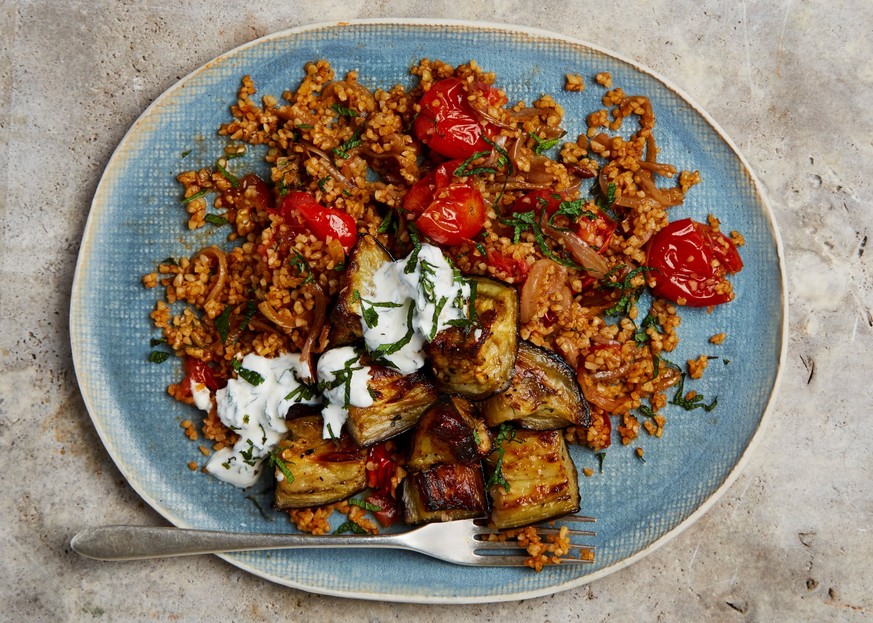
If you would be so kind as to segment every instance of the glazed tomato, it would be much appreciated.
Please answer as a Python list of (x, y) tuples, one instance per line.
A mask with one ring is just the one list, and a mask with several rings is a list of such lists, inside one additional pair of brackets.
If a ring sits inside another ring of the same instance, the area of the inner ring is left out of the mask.
[(653, 294), (678, 303), (682, 299), (687, 306), (709, 306), (729, 302), (733, 297), (730, 289), (725, 287), (725, 275), (738, 272), (744, 266), (736, 248), (730, 239), (707, 225), (686, 218), (669, 224), (652, 239), (647, 253), (647, 264), (655, 269), (650, 274), (655, 283)]
[(249, 174), (241, 178), (238, 185), (234, 190), (238, 197), (236, 206), (240, 206), (239, 198), (244, 198), (248, 205), (258, 210), (267, 210), (271, 209), (274, 203), (273, 194), (268, 184), (255, 174)]
[(539, 210), (544, 210), (546, 214), (551, 215), (555, 213), (566, 198), (562, 193), (545, 190), (534, 190), (527, 193), (515, 201), (510, 208), (510, 211), (514, 213), (521, 213)]
[(296, 191), (288, 194), (276, 211), (293, 230), (302, 224), (313, 234), (321, 240), (337, 239), (344, 249), (347, 254), (357, 241), (356, 221), (352, 216), (340, 210), (332, 208), (327, 208), (318, 203), (313, 196), (304, 192)]
[(418, 138), (432, 150), (446, 157), (463, 160), (480, 151), (486, 151), (491, 148), (484, 139), (484, 129), (467, 100), (467, 92), (461, 79), (449, 78), (434, 83), (419, 101), (420, 111), (413, 124), (413, 128)]
[(482, 230), (486, 215), (486, 205), (478, 190), (465, 184), (452, 184), (436, 192), (434, 199), (417, 220), (417, 225), (422, 234), (439, 244), (450, 245), (457, 245), (472, 238)]
[(403, 208), (409, 212), (419, 215), (427, 209), (433, 201), (435, 192), (449, 186), (454, 176), (454, 171), (462, 164), (462, 160), (457, 159), (443, 163), (415, 183), (403, 198)]
[(192, 384), (202, 384), (212, 392), (216, 391), (226, 383), (224, 381), (220, 384), (213, 371), (208, 364), (198, 359), (191, 357), (184, 358), (184, 369), (186, 373), (182, 383), (185, 393), (191, 393)]

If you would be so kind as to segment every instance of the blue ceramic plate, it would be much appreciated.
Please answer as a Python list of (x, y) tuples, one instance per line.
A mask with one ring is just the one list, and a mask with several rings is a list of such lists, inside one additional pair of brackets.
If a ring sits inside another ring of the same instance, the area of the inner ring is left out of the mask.
[[(455, 567), (413, 554), (387, 551), (296, 551), (226, 555), (226, 561), (267, 579), (312, 592), (369, 599), (417, 602), (480, 602), (527, 598), (575, 587), (619, 569), (653, 550), (699, 517), (732, 482), (757, 433), (774, 392), (785, 342), (784, 284), (780, 244), (771, 213), (747, 164), (713, 121), (678, 90), (640, 66), (587, 44), (545, 32), (488, 24), (367, 21), (314, 26), (278, 33), (242, 46), (193, 72), (156, 100), (134, 124), (110, 160), (94, 198), (78, 259), (71, 306), (72, 348), (81, 391), (103, 444), (133, 488), (158, 512), (178, 527), (271, 532), (290, 531), (287, 518), (270, 510), (265, 484), (244, 492), (185, 466), (200, 458), (196, 445), (181, 434), (178, 423), (198, 413), (170, 399), (164, 389), (182, 374), (175, 358), (160, 366), (147, 362), (153, 332), (149, 317), (158, 292), (143, 288), (140, 279), (166, 257), (187, 255), (210, 242), (221, 242), (227, 229), (208, 227), (189, 233), (175, 173), (212, 164), (225, 145), (215, 129), (229, 119), (241, 76), (250, 73), (261, 94), (280, 94), (300, 81), (305, 61), (328, 58), (340, 75), (355, 68), (366, 87), (413, 84), (407, 68), (424, 56), (457, 64), (474, 59), (497, 77), (511, 99), (530, 101), (548, 92), (566, 109), (565, 127), (573, 137), (583, 130), (585, 115), (598, 108), (603, 91), (592, 79), (595, 72), (610, 71), (616, 86), (651, 98), (656, 116), (660, 160), (701, 172), (703, 180), (670, 218), (720, 216), (725, 230), (739, 229), (748, 241), (742, 252), (746, 268), (733, 280), (737, 299), (710, 314), (689, 308), (682, 313), (681, 345), (671, 358), (678, 363), (705, 353), (717, 356), (695, 389), (720, 402), (713, 412), (670, 410), (662, 439), (642, 435), (632, 446), (609, 448), (600, 475), (597, 458), (588, 450), (574, 448), (577, 466), (594, 468), (595, 476), (581, 479), (583, 512), (598, 517), (596, 565), (549, 568), (538, 574), (528, 570)], [(584, 75), (589, 86), (583, 94), (562, 91), (566, 72)], [(233, 160), (234, 170), (259, 170), (261, 152), (252, 149), (244, 160)], [(723, 330), (729, 336), (721, 347), (708, 344), (708, 337)], [(645, 448), (645, 463), (632, 455), (636, 445)], [(263, 515), (251, 497), (268, 510)]]

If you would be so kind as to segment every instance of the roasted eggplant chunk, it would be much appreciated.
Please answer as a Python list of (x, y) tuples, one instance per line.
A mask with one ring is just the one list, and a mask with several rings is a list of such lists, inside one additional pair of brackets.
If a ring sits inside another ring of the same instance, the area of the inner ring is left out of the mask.
[(473, 464), (438, 464), (421, 471), (408, 474), (403, 482), (401, 496), (405, 522), (411, 524), (481, 517), (487, 513), (487, 507), (481, 463)]
[(320, 415), (299, 417), (288, 422), (289, 437), (279, 444), (276, 456), (276, 485), (274, 502), (277, 509), (287, 509), (316, 506), (340, 501), (366, 488), (366, 452), (359, 448), (348, 434), (343, 433), (338, 440), (322, 438), (323, 419)]
[(371, 364), (369, 389), (374, 400), (373, 406), (365, 407), (350, 407), (347, 427), (354, 440), (362, 447), (367, 447), (389, 439), (414, 427), (421, 416), (438, 398), (437, 390), (428, 376), (422, 371), (406, 375), (387, 367)]
[(517, 528), (579, 511), (580, 499), (576, 469), (561, 431), (529, 431), (512, 429), (509, 424), (503, 424), (497, 440), (497, 447), (488, 460), (492, 475), (489, 481), (489, 491), (492, 503), (491, 522), (499, 529)]
[(548, 430), (564, 428), (572, 425), (584, 426), (586, 421), (586, 405), (574, 371), (559, 355), (525, 341), (520, 341), (511, 385), (504, 391), (489, 398), (481, 407), (487, 426), (495, 427), (504, 422), (511, 421), (527, 429)]
[(424, 348), (439, 388), (446, 393), (458, 394), (474, 399), (483, 399), (506, 388), (509, 384), (513, 372), (518, 342), (518, 295), (513, 287), (485, 277), (475, 277), (470, 280), (475, 284), (475, 306), (477, 323), (469, 328), (451, 327), (438, 333)]
[(350, 344), (362, 336), (360, 309), (360, 301), (355, 295), (356, 290), (364, 298), (371, 292), (374, 274), (381, 265), (393, 259), (387, 250), (373, 236), (362, 236), (349, 255), (347, 267), (343, 277), (344, 283), (330, 316), (330, 324), (331, 328), (330, 341), (332, 347)]
[(409, 471), (419, 471), (440, 463), (477, 463), (490, 452), (490, 438), (482, 423), (457, 408), (453, 400), (442, 399), (429, 408), (421, 418), (415, 431), (407, 465)]

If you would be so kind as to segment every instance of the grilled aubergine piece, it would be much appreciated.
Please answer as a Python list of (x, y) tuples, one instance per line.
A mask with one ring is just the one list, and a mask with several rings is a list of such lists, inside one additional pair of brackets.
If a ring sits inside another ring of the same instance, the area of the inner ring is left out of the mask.
[(489, 454), (491, 447), (490, 437), (487, 429), (481, 421), (457, 408), (455, 399), (444, 398), (437, 402), (422, 416), (414, 433), (407, 466), (410, 471), (419, 471), (439, 463), (476, 463)]
[(482, 423), (467, 413), (460, 411), (452, 400), (444, 398), (429, 409), (422, 417), (415, 431), (407, 465), (408, 473), (401, 485), (401, 497), (405, 523), (411, 524), (479, 517), (487, 514), (487, 500), (481, 460), (491, 446), (488, 432)]
[[(276, 456), (276, 484), (274, 502), (276, 509), (289, 509), (322, 505), (339, 501), (358, 493), (366, 487), (366, 451), (360, 449), (345, 431), (338, 439), (322, 439), (323, 421), (320, 415), (297, 417), (288, 422), (289, 436), (279, 444)], [(293, 477), (289, 479), (286, 471)]]
[(499, 529), (516, 528), (577, 512), (581, 508), (576, 469), (561, 431), (532, 431), (511, 429), (509, 424), (503, 424), (496, 443), (497, 447), (488, 460), (492, 472), (489, 489), (492, 504), (491, 521)]
[(455, 463), (453, 464), (438, 464), (421, 471), (408, 474), (403, 481), (401, 496), (405, 523), (412, 525), (438, 521), (448, 521), (481, 517), (487, 515), (487, 504), (481, 463), (471, 464)]
[(514, 369), (518, 340), (519, 305), (517, 291), (509, 285), (484, 277), (472, 277), (471, 282), (475, 284), (475, 299), (473, 303), (476, 313), (477, 323), (469, 328), (451, 327), (438, 333), (432, 341), (426, 345), (425, 351), (440, 390), (446, 393), (457, 394), (476, 400), (483, 399), (506, 388), (509, 384)]
[(372, 236), (367, 235), (361, 237), (349, 255), (347, 267), (343, 279), (343, 285), (329, 319), (331, 328), (330, 342), (332, 347), (351, 344), (363, 335), (360, 311), (360, 300), (355, 297), (355, 291), (365, 298), (370, 294), (373, 282), (373, 276), (380, 266), (393, 259), (389, 252)]
[(511, 384), (506, 390), (487, 399), (481, 407), (487, 426), (495, 427), (509, 420), (527, 429), (546, 430), (565, 428), (572, 425), (587, 426), (589, 411), (577, 380), (576, 373), (563, 358), (549, 350), (534, 345), (526, 341), (520, 341)]
[(350, 407), (346, 427), (353, 438), (362, 447), (368, 447), (386, 440), (414, 427), (421, 416), (438, 398), (437, 390), (428, 376), (422, 370), (406, 376), (388, 367), (370, 364), (370, 374), (369, 389), (374, 400), (373, 406), (365, 407)]

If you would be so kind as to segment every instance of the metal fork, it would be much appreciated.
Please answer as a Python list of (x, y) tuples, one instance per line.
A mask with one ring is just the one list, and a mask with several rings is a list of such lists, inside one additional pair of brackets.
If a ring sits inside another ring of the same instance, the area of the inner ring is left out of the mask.
[[(127, 560), (254, 550), (305, 548), (390, 548), (414, 551), (451, 563), (474, 566), (523, 566), (529, 555), (514, 541), (489, 540), (489, 535), (497, 534), (476, 520), (458, 520), (449, 522), (428, 524), (403, 533), (376, 535), (342, 535), (316, 536), (308, 534), (271, 534), (239, 533), (142, 526), (109, 526), (90, 528), (76, 534), (70, 542), (72, 549), (82, 556), (102, 560)], [(571, 549), (568, 556), (561, 557), (561, 564), (593, 563), (593, 546), (573, 543), (573, 537), (597, 535), (594, 531), (570, 529)], [(544, 537), (559, 534), (561, 525), (537, 526), (537, 532)], [(558, 522), (595, 522), (595, 518), (579, 516), (562, 517)]]

